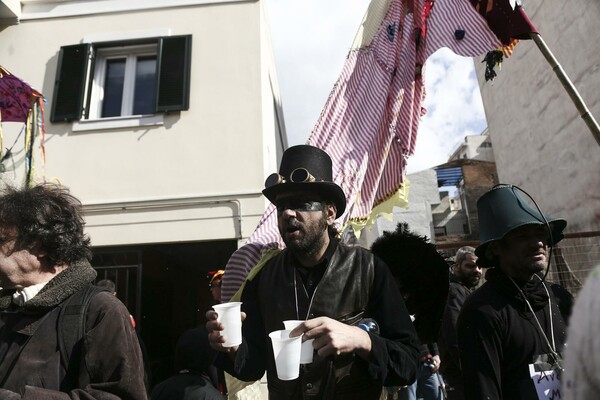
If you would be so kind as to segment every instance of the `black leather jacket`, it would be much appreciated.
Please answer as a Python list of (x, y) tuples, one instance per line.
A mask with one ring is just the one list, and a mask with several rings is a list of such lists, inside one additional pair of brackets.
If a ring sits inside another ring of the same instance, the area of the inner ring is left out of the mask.
[[(288, 251), (284, 251), (269, 261), (252, 282), (247, 284), (242, 297), (242, 309), (248, 314), (243, 326), (244, 341), (238, 350), (235, 366), (225, 366), (227, 357), (219, 357), (224, 367), (243, 380), (260, 379), (266, 368), (270, 399), (379, 399), (384, 381), (394, 385), (402, 385), (412, 381), (416, 369), (418, 354), (418, 346), (413, 326), (393, 279), (386, 266), (369, 252), (360, 248), (349, 247), (333, 242), (324, 257), (323, 274), (316, 286), (312, 299), (295, 267)], [(372, 335), (372, 362), (367, 362), (352, 353), (336, 357), (320, 358), (316, 352), (312, 363), (303, 367), (299, 378), (292, 381), (282, 381), (277, 378), (274, 359), (268, 333), (283, 328), (283, 320), (294, 319), (315, 318), (326, 316), (348, 324), (355, 324), (366, 316), (376, 319), (381, 328), (381, 336)]]

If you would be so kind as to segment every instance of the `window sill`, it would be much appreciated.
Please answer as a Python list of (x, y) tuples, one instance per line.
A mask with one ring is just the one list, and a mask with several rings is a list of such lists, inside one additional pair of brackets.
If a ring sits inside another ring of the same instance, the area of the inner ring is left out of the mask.
[(90, 120), (82, 120), (73, 122), (72, 129), (73, 132), (86, 131), (101, 130), (119, 128), (126, 128), (150, 126), (160, 126), (164, 124), (163, 114), (159, 114), (155, 115), (143, 115), (106, 118)]

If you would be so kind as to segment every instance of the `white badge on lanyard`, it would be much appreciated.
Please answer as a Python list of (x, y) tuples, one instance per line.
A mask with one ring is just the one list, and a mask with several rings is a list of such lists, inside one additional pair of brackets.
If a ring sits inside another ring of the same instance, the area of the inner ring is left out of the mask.
[(561, 367), (561, 360), (558, 360), (552, 364), (548, 362), (548, 355), (542, 355), (533, 364), (529, 364), (529, 368), (530, 376), (536, 389), (537, 395), (539, 400), (561, 400), (561, 381), (563, 369)]

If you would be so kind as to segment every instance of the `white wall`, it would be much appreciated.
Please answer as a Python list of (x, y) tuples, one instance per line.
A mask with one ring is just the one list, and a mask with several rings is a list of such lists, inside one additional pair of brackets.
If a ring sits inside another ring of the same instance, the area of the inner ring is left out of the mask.
[(437, 177), (436, 173), (432, 168), (415, 173), (407, 175), (407, 178), (410, 183), (408, 198), (409, 207), (405, 208), (394, 207), (393, 220), (387, 219), (383, 217), (379, 217), (375, 223), (370, 228), (366, 228), (361, 232), (360, 245), (369, 249), (373, 242), (386, 231), (395, 231), (399, 222), (406, 222), (414, 233), (426, 236), (433, 242), (435, 241), (432, 218), (431, 205), (440, 202), (440, 197), (437, 185)]
[[(260, 192), (263, 187), (266, 166), (272, 167), (276, 161), (264, 162), (265, 156), (272, 160), (275, 147), (273, 115), (273, 89), (267, 78), (276, 71), (263, 54), (270, 52), (262, 30), (261, 4), (257, 1), (205, 4), (49, 19), (24, 19), (21, 24), (8, 27), (0, 32), (0, 59), (5, 67), (43, 93), (46, 98), (46, 163), (42, 166), (39, 147), (35, 150), (37, 179), (55, 180), (68, 187), (86, 206), (89, 232), (95, 245), (204, 240), (247, 237), (252, 233), (265, 207), (265, 201)], [(49, 123), (49, 116), (58, 56), (61, 46), (81, 43), (84, 36), (114, 32), (129, 34), (157, 29), (169, 29), (172, 35), (193, 34), (190, 110), (165, 115), (163, 126), (104, 130), (72, 133), (72, 123)], [(15, 148), (15, 171), (8, 171), (1, 176), (3, 181), (22, 180), (22, 145), (20, 141)], [(12, 144), (21, 125), (4, 123), (5, 144)]]

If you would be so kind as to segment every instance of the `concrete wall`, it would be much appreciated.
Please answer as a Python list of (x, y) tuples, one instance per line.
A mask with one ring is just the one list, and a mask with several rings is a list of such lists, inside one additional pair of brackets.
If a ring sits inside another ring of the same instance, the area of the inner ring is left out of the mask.
[(473, 135), (465, 137), (465, 140), (467, 144), (468, 151), (467, 158), (484, 161), (494, 161), (494, 157), (493, 150), (491, 146), (491, 141), (488, 135)]
[(494, 155), (487, 129), (480, 135), (472, 135), (466, 136), (464, 140), (452, 154), (447, 161), (450, 161), (464, 159), (470, 159), (494, 162)]
[(458, 235), (460, 236), (464, 235), (465, 231), (464, 225), (467, 224), (466, 212), (461, 209), (454, 209), (452, 202), (453, 198), (450, 197), (450, 193), (447, 191), (440, 191), (440, 201), (432, 207), (433, 225), (437, 228), (445, 228), (445, 235), (454, 237)]
[(498, 183), (495, 164), (491, 162), (482, 162), (475, 161), (467, 162), (462, 168), (464, 185), (460, 187), (461, 193), (461, 197), (464, 203), (464, 209), (471, 233), (464, 238), (468, 240), (479, 240), (479, 226), (476, 203), (479, 198), (492, 187)]
[[(494, 84), (484, 83), (483, 74), (484, 68), (479, 59), (474, 60), (479, 80), (500, 182), (519, 185), (534, 197), (544, 212), (568, 219), (567, 231), (583, 231), (600, 229), (600, 220), (593, 214), (600, 209), (600, 147), (593, 138), (564, 89), (533, 41), (520, 41), (512, 56), (503, 63)], [(600, 10), (600, 3), (596, 0), (565, 1), (557, 0), (528, 0), (525, 5), (528, 15), (576, 87), (596, 119), (600, 119), (600, 54), (598, 50)]]
[(406, 222), (412, 231), (420, 235), (428, 236), (434, 242), (434, 234), (431, 210), (431, 205), (440, 202), (440, 196), (438, 190), (436, 172), (432, 169), (428, 169), (407, 176), (410, 186), (408, 198), (409, 205), (406, 209), (395, 207), (393, 215), (393, 221), (380, 216), (371, 228), (367, 228), (361, 232), (360, 243), (363, 247), (369, 248), (374, 241), (385, 231), (395, 231), (396, 227), (399, 222)]
[[(243, 238), (251, 234), (264, 210), (266, 203), (260, 192), (266, 175), (276, 169), (278, 155), (286, 142), (275, 135), (286, 136), (282, 115), (276, 116), (276, 109), (281, 106), (265, 21), (260, 1), (188, 2), (189, 6), (165, 7), (62, 17), (28, 19), (25, 7), (20, 25), (6, 26), (0, 33), (0, 58), (2, 65), (43, 93), (46, 99), (46, 161), (43, 165), (38, 141), (35, 151), (35, 171), (37, 180), (54, 180), (66, 186), (85, 204), (89, 232), (94, 245), (106, 245)], [(165, 114), (163, 125), (137, 128), (122, 128), (72, 132), (72, 123), (49, 123), (49, 117), (60, 46), (82, 43), (84, 36), (117, 33), (132, 35), (151, 30), (168, 30), (173, 35), (193, 35), (190, 110)], [(9, 169), (0, 176), (3, 182), (23, 183), (23, 147), (21, 139), (14, 148), (14, 164), (8, 162)], [(15, 141), (22, 124), (3, 123), (4, 145), (10, 145)], [(62, 2), (47, 10), (53, 11), (77, 2)], [(102, 1), (81, 3), (102, 6)], [(111, 1), (126, 7), (132, 3)]]

